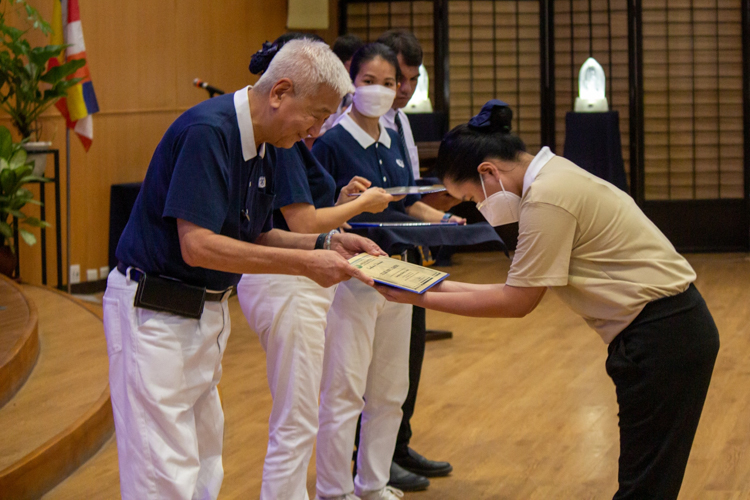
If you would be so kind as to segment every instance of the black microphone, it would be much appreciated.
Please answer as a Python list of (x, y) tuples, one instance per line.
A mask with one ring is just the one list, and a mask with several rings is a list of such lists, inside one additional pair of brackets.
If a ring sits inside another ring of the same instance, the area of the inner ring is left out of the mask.
[(193, 82), (193, 86), (204, 89), (209, 92), (210, 97), (216, 94), (222, 95), (226, 93), (222, 90), (212, 86), (206, 82), (204, 82), (198, 78), (195, 78)]

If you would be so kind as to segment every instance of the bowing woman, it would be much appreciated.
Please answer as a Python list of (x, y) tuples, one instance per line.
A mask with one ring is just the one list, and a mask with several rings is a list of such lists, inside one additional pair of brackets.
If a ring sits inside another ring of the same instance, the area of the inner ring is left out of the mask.
[(545, 148), (534, 156), (526, 152), (523, 141), (510, 133), (511, 110), (503, 103), (493, 99), (471, 121), (450, 131), (440, 146), (436, 172), (454, 197), (474, 202), (492, 226), (519, 221), (519, 236), (517, 249), (505, 283), (480, 285), (447, 281), (421, 296), (378, 285), (388, 300), (472, 317), (523, 317), (535, 309), (548, 288), (590, 325), (608, 346), (607, 371), (615, 385), (619, 409), (620, 449), (617, 499), (677, 499), (719, 348), (718, 332), (708, 308), (693, 283), (697, 274), (626, 193)]
[[(240, 280), (237, 291), (242, 310), (250, 326), (258, 335), (266, 354), (268, 383), (273, 399), (269, 425), (269, 437), (262, 478), (260, 500), (303, 500), (307, 498), (307, 471), (318, 427), (318, 398), (322, 370), (326, 320), (336, 287), (323, 288), (308, 278), (284, 275), (246, 274)], [(335, 230), (352, 217), (363, 212), (381, 212), (394, 199), (381, 188), (371, 188), (368, 180), (356, 176), (342, 190), (334, 204), (335, 181), (313, 156), (303, 141), (299, 141), (290, 149), (273, 148), (278, 166), (274, 180), (273, 227), (297, 233), (320, 233), (318, 246), (329, 247)], [(314, 35), (287, 32), (271, 44), (267, 44), (253, 56), (250, 66), (251, 73), (265, 73), (275, 54), (290, 40), (305, 38), (316, 39)], [(346, 74), (343, 66), (336, 60), (334, 65), (320, 70)], [(362, 192), (357, 198), (348, 195), (354, 192)]]

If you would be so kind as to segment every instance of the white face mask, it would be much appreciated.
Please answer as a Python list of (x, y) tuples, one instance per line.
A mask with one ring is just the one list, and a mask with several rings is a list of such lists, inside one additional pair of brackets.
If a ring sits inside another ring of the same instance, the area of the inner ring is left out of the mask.
[(477, 208), (482, 214), (490, 225), (495, 227), (518, 222), (521, 198), (514, 193), (505, 191), (502, 181), (499, 180), (502, 190), (488, 197), (486, 191), (481, 173), (480, 173), (480, 180), (485, 197), (485, 200), (477, 204)]
[(383, 115), (392, 107), (396, 95), (396, 91), (381, 85), (364, 85), (356, 88), (353, 97), (353, 104), (362, 115), (375, 118)]

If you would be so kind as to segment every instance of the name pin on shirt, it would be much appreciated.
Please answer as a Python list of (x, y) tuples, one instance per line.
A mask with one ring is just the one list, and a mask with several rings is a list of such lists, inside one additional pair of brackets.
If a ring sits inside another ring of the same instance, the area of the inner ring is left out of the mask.
[(265, 188), (266, 186), (266, 179), (264, 176), (260, 176), (262, 177), (259, 177), (259, 183), (258, 181), (259, 188)]

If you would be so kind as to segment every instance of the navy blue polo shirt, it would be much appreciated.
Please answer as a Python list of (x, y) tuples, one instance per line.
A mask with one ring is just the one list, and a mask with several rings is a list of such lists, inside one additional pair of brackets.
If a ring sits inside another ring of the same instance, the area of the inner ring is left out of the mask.
[[(402, 142), (397, 133), (382, 126), (380, 137), (376, 141), (356, 124), (348, 114), (342, 116), (338, 124), (329, 130), (314, 143), (312, 151), (315, 156), (336, 181), (336, 197), (343, 186), (347, 185), (354, 176), (361, 176), (372, 182), (372, 186), (384, 188), (415, 185), (412, 170), (405, 161), (406, 155)], [(410, 195), (402, 200), (390, 203), (389, 208), (405, 213), (405, 208), (420, 200), (420, 195)]]
[(289, 205), (297, 203), (304, 203), (312, 205), (317, 208), (333, 207), (336, 188), (335, 180), (322, 166), (312, 154), (303, 141), (299, 141), (291, 149), (282, 149), (274, 148), (276, 156), (275, 164), (278, 166), (275, 170), (274, 186), (276, 197), (274, 203), (273, 223), (275, 228), (290, 230), (280, 209)]
[(252, 243), (261, 233), (272, 229), (273, 167), (276, 152), (270, 149), (265, 155), (263, 145), (259, 156), (255, 143), (246, 88), (233, 93), (207, 100), (186, 111), (171, 125), (156, 148), (129, 220), (120, 239), (116, 252), (119, 261), (149, 273), (166, 276), (213, 290), (221, 290), (237, 284), (242, 275), (186, 265), (182, 257), (176, 219), (183, 219), (218, 234)]

